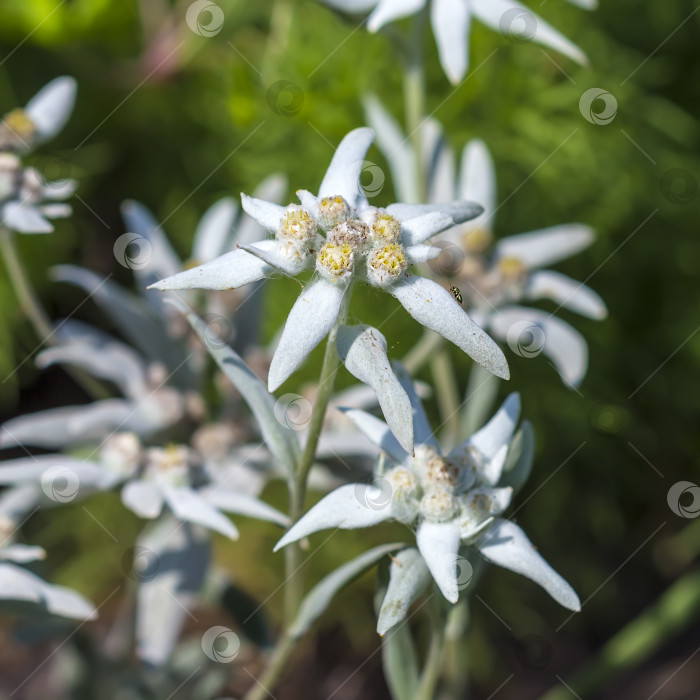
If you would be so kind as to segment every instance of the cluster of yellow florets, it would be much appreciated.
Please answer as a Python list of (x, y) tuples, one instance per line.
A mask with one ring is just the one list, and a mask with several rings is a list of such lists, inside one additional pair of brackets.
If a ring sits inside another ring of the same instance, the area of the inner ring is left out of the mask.
[(321, 273), (332, 278), (339, 280), (351, 274), (353, 269), (354, 261), (354, 251), (352, 246), (347, 243), (341, 244), (337, 244), (330, 242), (325, 242), (321, 248), (316, 259), (316, 269)]
[(384, 244), (395, 243), (399, 241), (401, 229), (399, 221), (394, 217), (387, 213), (377, 212), (371, 227), (372, 236), (375, 240), (377, 244), (386, 243)]
[(397, 243), (392, 243), (374, 249), (368, 256), (367, 261), (367, 269), (368, 279), (370, 283), (376, 286), (384, 286), (398, 279), (408, 266), (408, 261), (403, 246)]
[(338, 224), (350, 218), (350, 208), (344, 197), (339, 196), (328, 197), (322, 198), (318, 206), (318, 219), (320, 224), (325, 230), (329, 230)]
[(298, 206), (292, 205), (287, 210), (281, 220), (277, 233), (277, 238), (293, 250), (299, 253), (309, 252), (309, 248), (313, 248), (317, 238), (318, 228), (317, 223), (307, 211)]
[(20, 109), (15, 109), (8, 113), (2, 120), (3, 130), (7, 132), (2, 139), (2, 147), (20, 150), (27, 147), (33, 140), (36, 134), (36, 126), (24, 110)]
[(328, 233), (327, 240), (337, 245), (349, 245), (356, 250), (361, 251), (365, 248), (369, 241), (370, 235), (370, 230), (368, 226), (359, 220), (347, 220), (338, 224)]

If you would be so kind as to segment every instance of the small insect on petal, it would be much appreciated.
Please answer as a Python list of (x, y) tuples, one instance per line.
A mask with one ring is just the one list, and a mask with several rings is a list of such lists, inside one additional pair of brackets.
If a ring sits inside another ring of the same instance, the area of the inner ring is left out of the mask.
[(458, 303), (461, 304), (463, 303), (463, 298), (460, 289), (453, 285), (451, 285), (449, 290), (452, 294)]

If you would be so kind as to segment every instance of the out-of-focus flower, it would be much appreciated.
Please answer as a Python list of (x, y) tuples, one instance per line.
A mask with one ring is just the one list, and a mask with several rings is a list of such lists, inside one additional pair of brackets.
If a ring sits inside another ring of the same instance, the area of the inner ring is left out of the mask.
[(557, 602), (572, 610), (580, 609), (578, 597), (566, 581), (553, 570), (537, 552), (523, 531), (514, 523), (500, 517), (510, 504), (513, 488), (503, 485), (504, 469), (512, 444), (520, 408), (518, 394), (512, 394), (486, 426), (444, 456), (431, 431), (425, 413), (408, 377), (400, 372), (414, 409), (415, 456), (408, 455), (395, 440), (386, 425), (380, 420), (360, 410), (347, 410), (347, 416), (386, 453), (386, 461), (379, 461), (374, 484), (349, 484), (331, 492), (299, 519), (277, 544), (276, 550), (320, 530), (331, 528), (351, 529), (371, 526), (387, 520), (396, 520), (416, 529), (417, 548), (402, 551), (391, 570), (391, 580), (379, 617), (378, 630), (381, 635), (403, 619), (412, 600), (425, 589), (431, 574), (446, 599), (454, 603), (458, 600), (459, 590), (469, 583), (464, 574), (472, 569), (468, 559), (460, 554), (460, 547), (469, 545), (487, 560), (526, 576), (544, 587)]
[[(276, 237), (272, 240), (263, 240), (222, 256), (206, 264), (165, 279), (152, 286), (163, 291), (194, 288), (221, 290), (240, 287), (277, 272), (292, 276), (310, 268), (316, 269), (316, 276), (299, 297), (289, 315), (271, 363), (268, 380), (269, 390), (274, 391), (293, 373), (336, 323), (351, 284), (358, 279), (391, 293), (419, 323), (438, 332), (496, 375), (508, 377), (507, 363), (500, 349), (469, 317), (444, 288), (430, 280), (410, 274), (408, 266), (431, 259), (440, 252), (424, 242), (454, 224), (475, 217), (482, 209), (468, 201), (434, 205), (391, 204), (384, 210), (370, 206), (359, 182), (366, 152), (374, 136), (371, 129), (352, 130), (341, 142), (323, 179), (318, 197), (303, 189), (297, 193), (302, 204), (284, 207), (243, 195), (243, 209)], [(381, 365), (389, 373), (385, 341), (379, 331), (367, 326), (341, 327), (339, 352), (348, 369), (358, 378), (374, 387), (382, 382), (368, 376)], [(397, 388), (386, 401), (408, 406), (404, 394)], [(403, 431), (400, 438), (410, 452), (410, 435)], [(386, 416), (394, 428), (409, 423)], [(366, 361), (371, 351), (376, 350), (379, 364)]]
[[(574, 44), (541, 18), (516, 0), (430, 0), (430, 17), (441, 63), (447, 76), (452, 83), (458, 83), (464, 78), (469, 66), (469, 39), (472, 17), (490, 28), (510, 38), (521, 41), (534, 41), (558, 51), (583, 65), (587, 60), (585, 54)], [(321, 0), (326, 4), (345, 12), (358, 13), (372, 10), (367, 22), (369, 32), (375, 32), (390, 22), (423, 11), (429, 0)], [(568, 0), (574, 4), (591, 9), (597, 5), (596, 0)]]
[(16, 109), (5, 115), (0, 126), (0, 226), (22, 233), (46, 233), (54, 231), (49, 219), (65, 217), (71, 215), (71, 207), (61, 202), (73, 194), (77, 185), (74, 180), (67, 179), (48, 183), (35, 168), (24, 167), (17, 153), (28, 152), (41, 143), (51, 138), (62, 129), (72, 110), (77, 87), (74, 78), (63, 76), (52, 81), (33, 97), (24, 109)]
[(10, 513), (14, 507), (8, 508), (8, 497), (3, 493), (0, 504), (0, 607), (11, 606), (10, 610), (13, 615), (20, 615), (24, 612), (35, 614), (39, 612), (82, 620), (91, 620), (97, 618), (97, 612), (92, 604), (80, 594), (66, 587), (48, 583), (24, 566), (45, 558), (46, 554), (44, 548), (11, 542), (19, 523)]

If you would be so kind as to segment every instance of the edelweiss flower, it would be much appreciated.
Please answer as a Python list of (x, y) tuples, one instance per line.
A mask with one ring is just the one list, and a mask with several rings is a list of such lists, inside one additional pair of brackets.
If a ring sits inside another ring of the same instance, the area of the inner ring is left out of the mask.
[(383, 210), (370, 206), (359, 184), (365, 154), (373, 139), (373, 131), (363, 127), (348, 134), (339, 145), (321, 185), (318, 197), (303, 189), (297, 193), (302, 204), (283, 207), (243, 195), (243, 209), (267, 230), (275, 233), (275, 239), (261, 241), (224, 255), (209, 263), (166, 279), (152, 286), (161, 290), (188, 289), (231, 289), (256, 281), (275, 272), (293, 275), (312, 267), (316, 269), (316, 277), (303, 291), (290, 313), (271, 364), (268, 381), (272, 392), (291, 375), (334, 325), (353, 280), (361, 279), (392, 294), (418, 322), (440, 333), (498, 376), (507, 377), (508, 371), (504, 356), (494, 342), (478, 328), (444, 288), (430, 280), (411, 275), (409, 265), (430, 259), (440, 251), (423, 243), (453, 223), (468, 220), (480, 213), (480, 207), (467, 202), (438, 205), (393, 204)]
[[(587, 345), (582, 335), (567, 323), (555, 317), (554, 313), (563, 307), (592, 319), (601, 320), (607, 316), (606, 305), (599, 295), (587, 286), (559, 273), (543, 268), (578, 253), (593, 242), (595, 234), (590, 227), (580, 224), (565, 224), (499, 239), (493, 247), (493, 253), (488, 254), (493, 238), (492, 227), (496, 207), (494, 167), (486, 145), (474, 139), (464, 149), (459, 183), (456, 189), (460, 196), (478, 196), (484, 204), (484, 213), (473, 221), (447, 231), (444, 238), (466, 253), (449, 272), (469, 302), (470, 314), (481, 327), (508, 343), (514, 352), (526, 357), (535, 355), (542, 351), (550, 357), (565, 383), (574, 387), (584, 378), (587, 367)], [(546, 298), (557, 304), (557, 309), (551, 313), (514, 305), (522, 301), (532, 301)], [(449, 187), (435, 196), (451, 197), (455, 188)]]
[(25, 168), (16, 153), (29, 151), (38, 144), (54, 136), (64, 125), (72, 110), (77, 86), (73, 78), (62, 77), (54, 80), (44, 87), (28, 104), (24, 109), (17, 109), (5, 115), (0, 126), (0, 225), (22, 233), (46, 233), (54, 230), (48, 219), (70, 216), (71, 206), (57, 202), (71, 196), (76, 189), (76, 182), (68, 179), (55, 182), (46, 182), (35, 168)]
[(417, 553), (414, 549), (404, 550), (391, 570), (391, 581), (379, 616), (378, 631), (383, 634), (404, 617), (412, 600), (424, 590), (430, 573), (445, 597), (452, 602), (457, 602), (460, 588), (460, 569), (467, 560), (459, 556), (460, 546), (470, 545), (489, 561), (524, 575), (541, 585), (558, 602), (569, 609), (579, 610), (579, 600), (572, 588), (539, 555), (523, 531), (514, 523), (499, 517), (511, 502), (512, 487), (498, 485), (505, 480), (504, 468), (519, 415), (519, 397), (512, 393), (488, 424), (443, 457), (408, 377), (402, 373), (402, 382), (409, 393), (414, 410), (415, 456), (407, 455), (382, 421), (362, 411), (351, 409), (346, 412), (357, 426), (386, 453), (386, 464), (380, 461), (374, 484), (348, 484), (330, 493), (299, 519), (276, 545), (276, 550), (320, 530), (331, 528), (350, 529), (365, 527), (392, 519), (416, 528)]
[[(558, 51), (580, 63), (587, 63), (585, 55), (580, 49), (525, 6), (515, 0), (430, 0), (430, 16), (441, 63), (449, 80), (455, 84), (460, 82), (468, 70), (469, 56), (469, 35), (472, 16), (488, 27), (505, 35), (527, 41), (533, 40)], [(367, 26), (370, 32), (376, 32), (387, 23), (422, 11), (428, 0), (322, 0), (328, 5), (347, 12), (363, 12), (374, 8), (368, 19)], [(597, 5), (596, 0), (568, 0), (574, 4), (591, 9)]]

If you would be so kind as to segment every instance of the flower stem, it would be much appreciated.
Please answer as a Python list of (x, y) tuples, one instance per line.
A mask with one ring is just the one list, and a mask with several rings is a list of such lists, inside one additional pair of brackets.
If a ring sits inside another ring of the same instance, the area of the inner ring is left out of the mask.
[(431, 366), (442, 423), (444, 427), (443, 438), (443, 443), (450, 448), (455, 445), (459, 435), (460, 423), (460, 399), (457, 389), (457, 382), (450, 357), (446, 349), (442, 348), (431, 358)]
[(22, 310), (32, 324), (41, 341), (50, 343), (53, 333), (52, 326), (48, 317), (35, 294), (28, 280), (16, 250), (13, 237), (10, 231), (4, 227), (0, 227), (0, 246), (9, 277)]
[(435, 694), (435, 690), (441, 676), (442, 665), (443, 661), (444, 635), (444, 626), (438, 618), (440, 616), (434, 613), (431, 617), (431, 635), (426, 659), (420, 679), (419, 686), (412, 700), (432, 700)]
[[(316, 453), (324, 422), (327, 408), (334, 388), (339, 362), (336, 344), (336, 339), (339, 327), (346, 321), (351, 294), (350, 287), (345, 295), (336, 321), (328, 336), (316, 397), (309, 425), (308, 437), (295, 473), (290, 481), (290, 501), (289, 516), (294, 523), (301, 516), (305, 499), (308, 474), (316, 458)], [(296, 617), (303, 594), (303, 580), (300, 574), (301, 566), (301, 551), (299, 543), (294, 542), (285, 548), (285, 626), (287, 630)], [(262, 676), (245, 697), (244, 700), (264, 700), (281, 675), (287, 660), (293, 651), (297, 640), (284, 631), (270, 657), (269, 662)]]
[[(53, 327), (47, 314), (34, 292), (23, 267), (16, 249), (12, 232), (0, 225), (0, 249), (13, 288), (19, 302), (19, 306), (31, 323), (42, 344), (53, 345), (57, 344)], [(101, 398), (106, 398), (110, 395), (99, 382), (76, 367), (65, 367), (68, 374), (81, 385), (86, 392), (96, 399)]]

